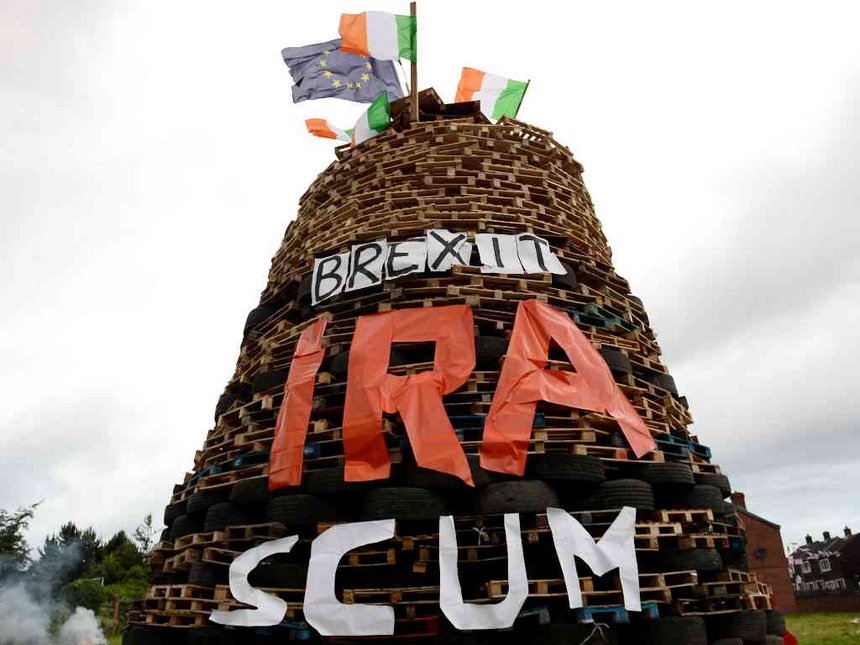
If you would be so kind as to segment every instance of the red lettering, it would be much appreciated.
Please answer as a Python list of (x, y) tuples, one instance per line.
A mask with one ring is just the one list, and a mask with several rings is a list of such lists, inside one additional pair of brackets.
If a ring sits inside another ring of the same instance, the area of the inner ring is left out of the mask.
[[(346, 457), (345, 476), (346, 481), (362, 481), (385, 478), (390, 475), (390, 461), (382, 430), (382, 411), (401, 414), (418, 466), (453, 475), (472, 485), (472, 479), (467, 460), (442, 403), (442, 396), (457, 389), (466, 382), (475, 364), (473, 317), (468, 305), (453, 306), (397, 310), (359, 318), (350, 350), (343, 428), (344, 453)], [(435, 341), (434, 369), (408, 376), (395, 376), (387, 373), (391, 344), (397, 342), (421, 342)]]
[[(481, 467), (490, 470), (517, 475), (524, 473), (536, 404), (541, 401), (608, 414), (616, 420), (638, 458), (656, 448), (655, 443), (643, 421), (614, 380), (606, 363), (566, 313), (538, 300), (527, 300), (519, 303), (511, 339), (489, 413), (485, 423), (481, 447)], [(545, 369), (551, 338), (562, 347), (576, 372)]]
[(285, 386), (284, 398), (278, 414), (270, 456), (269, 479), (269, 491), (289, 486), (298, 486), (301, 482), (304, 444), (311, 413), (313, 393), (316, 375), (322, 362), (325, 351), (322, 345), (322, 340), (328, 319), (328, 315), (324, 314), (317, 318), (305, 329), (300, 336)]

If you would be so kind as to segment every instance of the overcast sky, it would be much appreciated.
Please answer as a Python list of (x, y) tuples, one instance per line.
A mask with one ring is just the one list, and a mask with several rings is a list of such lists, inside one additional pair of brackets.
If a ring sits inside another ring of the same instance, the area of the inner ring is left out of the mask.
[[(332, 143), (306, 135), (302, 119), (316, 115), (350, 128), (363, 106), (333, 99), (293, 105), (280, 49), (336, 38), (339, 13), (374, 9), (407, 12), (408, 2), (291, 2), (3, 0), (0, 14), (0, 509), (44, 500), (28, 534), (33, 547), (70, 518), (106, 534), (134, 527), (148, 511), (158, 516), (212, 425), (213, 408), (236, 363), (245, 315), (256, 304), (275, 250), (306, 186), (333, 158)], [(628, 2), (424, 2), (420, 3), (420, 81), (451, 101), (462, 65), (532, 81), (519, 117), (554, 132), (585, 166), (585, 179), (614, 252), (615, 266), (644, 302), (678, 386), (689, 398), (697, 432), (754, 511), (780, 524), (787, 544), (824, 530), (860, 529), (860, 375), (860, 181), (860, 8), (853, 2)]]

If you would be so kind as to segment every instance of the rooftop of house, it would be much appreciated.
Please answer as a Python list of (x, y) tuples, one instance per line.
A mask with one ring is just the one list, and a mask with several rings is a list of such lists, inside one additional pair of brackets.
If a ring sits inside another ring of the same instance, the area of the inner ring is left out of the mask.
[(811, 535), (806, 535), (806, 543), (799, 546), (791, 555), (798, 558), (816, 558), (828, 555), (838, 554), (843, 550), (859, 536), (854, 535), (849, 527), (844, 527), (842, 536), (832, 536), (828, 530), (824, 532), (821, 540), (813, 540)]

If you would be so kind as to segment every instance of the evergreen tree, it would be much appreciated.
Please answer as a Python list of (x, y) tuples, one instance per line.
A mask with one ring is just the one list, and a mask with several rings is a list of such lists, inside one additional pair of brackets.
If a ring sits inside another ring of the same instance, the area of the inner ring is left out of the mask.
[(33, 516), (38, 503), (21, 508), (13, 512), (0, 509), (0, 580), (23, 572), (30, 563), (29, 548), (23, 535), (24, 530), (28, 529), (29, 521)]

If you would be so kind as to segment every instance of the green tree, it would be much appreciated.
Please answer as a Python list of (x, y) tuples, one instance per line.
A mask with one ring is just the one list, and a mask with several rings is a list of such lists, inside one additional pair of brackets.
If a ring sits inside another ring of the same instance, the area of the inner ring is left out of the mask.
[(148, 557), (155, 543), (156, 529), (153, 525), (152, 513), (148, 513), (145, 517), (143, 521), (135, 530), (133, 537), (140, 548), (144, 555)]
[(92, 578), (82, 578), (73, 581), (64, 588), (64, 595), (66, 600), (72, 607), (81, 606), (89, 609), (97, 613), (100, 607), (110, 596), (109, 590), (102, 584), (101, 580)]
[(48, 536), (39, 551), (40, 557), (31, 570), (32, 576), (56, 592), (74, 580), (82, 577), (101, 561), (103, 545), (92, 528), (81, 529), (73, 522), (68, 522), (60, 527), (59, 533)]
[(130, 539), (124, 531), (120, 531), (105, 543), (102, 554), (102, 559), (98, 566), (91, 569), (90, 574), (103, 577), (107, 584), (121, 583), (126, 581), (129, 577), (137, 578), (140, 571), (145, 579), (148, 575), (145, 556), (138, 546)]
[(27, 529), (37, 507), (38, 502), (29, 506), (20, 508), (12, 512), (0, 508), (0, 581), (8, 576), (22, 573), (30, 563), (29, 549), (22, 532)]

